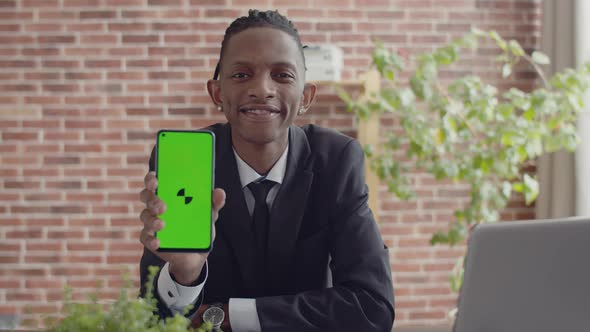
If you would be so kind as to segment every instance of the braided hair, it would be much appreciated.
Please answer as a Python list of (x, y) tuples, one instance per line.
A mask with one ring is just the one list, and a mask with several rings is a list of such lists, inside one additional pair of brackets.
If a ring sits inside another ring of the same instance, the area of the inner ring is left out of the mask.
[(219, 60), (216, 66), (213, 79), (217, 80), (219, 75), (221, 62), (223, 57), (224, 51), (230, 38), (234, 35), (250, 28), (261, 27), (268, 27), (278, 29), (287, 33), (295, 40), (301, 53), (304, 65), (305, 67), (305, 58), (303, 52), (304, 47), (302, 44), (297, 30), (288, 18), (280, 14), (277, 10), (271, 11), (261, 11), (253, 9), (249, 9), (248, 16), (243, 16), (238, 18), (232, 22), (225, 32), (224, 38), (221, 45), (220, 55)]

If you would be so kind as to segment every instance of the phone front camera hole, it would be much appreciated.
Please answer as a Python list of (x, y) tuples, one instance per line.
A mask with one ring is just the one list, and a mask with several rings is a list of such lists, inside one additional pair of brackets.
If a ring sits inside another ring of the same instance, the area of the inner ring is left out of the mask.
[(165, 137), (167, 135), (164, 133), (163, 132), (162, 137)]

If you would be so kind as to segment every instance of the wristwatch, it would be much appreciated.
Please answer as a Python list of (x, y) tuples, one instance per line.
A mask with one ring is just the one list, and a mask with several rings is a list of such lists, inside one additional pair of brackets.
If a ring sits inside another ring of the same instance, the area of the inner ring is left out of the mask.
[(215, 303), (210, 305), (210, 307), (205, 310), (202, 317), (203, 321), (211, 323), (213, 327), (212, 331), (217, 332), (222, 332), (221, 325), (224, 320), (225, 316), (222, 303)]

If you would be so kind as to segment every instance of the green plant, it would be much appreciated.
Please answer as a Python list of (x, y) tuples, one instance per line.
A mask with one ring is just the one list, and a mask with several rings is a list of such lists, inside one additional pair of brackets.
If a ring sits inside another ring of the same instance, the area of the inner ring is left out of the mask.
[[(535, 177), (527, 172), (527, 166), (544, 153), (561, 149), (574, 150), (579, 140), (576, 131), (577, 114), (582, 110), (583, 94), (589, 85), (590, 63), (577, 70), (567, 69), (548, 80), (540, 65), (549, 64), (549, 57), (539, 52), (527, 53), (516, 40), (503, 40), (496, 32), (486, 32), (474, 29), (471, 33), (429, 53), (418, 55), (407, 83), (398, 84), (396, 79), (406, 66), (401, 57), (378, 44), (373, 53), (373, 63), (386, 85), (369, 99), (354, 99), (343, 89), (338, 93), (350, 109), (362, 120), (373, 114), (393, 113), (399, 121), (401, 133), (389, 132), (378, 147), (366, 146), (365, 150), (373, 169), (393, 193), (402, 199), (411, 199), (414, 195), (406, 172), (416, 169), (432, 174), (438, 180), (451, 179), (469, 185), (469, 203), (454, 212), (455, 220), (446, 232), (436, 232), (431, 239), (432, 244), (445, 243), (451, 246), (464, 241), (472, 224), (497, 221), (501, 210), (505, 207), (513, 192), (523, 193), (527, 205), (535, 200), (539, 190)], [(439, 70), (456, 62), (463, 54), (477, 48), (482, 39), (496, 45), (501, 53), (497, 57), (502, 78), (509, 78), (515, 67), (524, 64), (532, 67), (542, 82), (542, 86), (528, 93), (514, 87), (503, 92), (474, 75), (467, 75), (451, 81), (441, 80)], [(457, 290), (460, 285), (462, 270), (457, 268), (452, 281), (452, 288)], [(395, 152), (404, 150), (412, 165), (395, 160)]]
[[(45, 325), (51, 327), (46, 331), (53, 332), (118, 332), (122, 331), (131, 332), (211, 332), (213, 326), (209, 323), (205, 323), (197, 330), (190, 328), (190, 320), (179, 314), (161, 320), (157, 313), (156, 300), (153, 296), (153, 281), (159, 268), (152, 265), (149, 269), (149, 276), (146, 286), (146, 298), (130, 297), (128, 293), (132, 286), (129, 280), (125, 287), (121, 289), (118, 299), (111, 305), (106, 305), (99, 302), (97, 293), (92, 294), (87, 303), (73, 303), (72, 298), (72, 292), (70, 288), (66, 288), (63, 310), (64, 317), (60, 320), (51, 317), (45, 318)], [(185, 312), (191, 309), (185, 307)]]

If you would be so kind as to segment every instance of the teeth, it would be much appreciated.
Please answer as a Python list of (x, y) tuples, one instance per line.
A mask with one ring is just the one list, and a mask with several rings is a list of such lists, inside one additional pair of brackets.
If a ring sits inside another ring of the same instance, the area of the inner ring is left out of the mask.
[(250, 113), (262, 114), (263, 113), (272, 113), (272, 112), (267, 110), (251, 109), (247, 109), (249, 110), (245, 110), (245, 112)]

